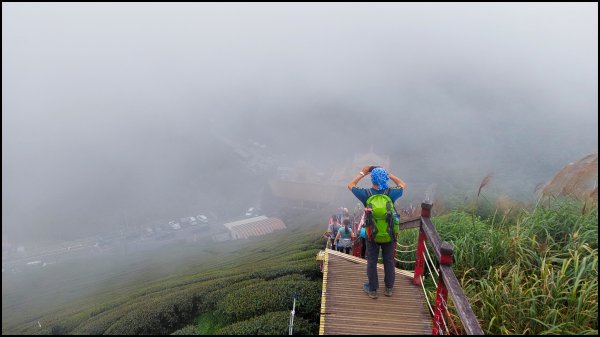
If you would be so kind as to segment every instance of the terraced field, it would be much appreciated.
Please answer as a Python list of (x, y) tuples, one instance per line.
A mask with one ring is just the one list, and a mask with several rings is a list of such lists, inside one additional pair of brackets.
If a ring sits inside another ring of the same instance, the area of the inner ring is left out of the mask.
[(260, 237), (204, 246), (182, 243), (165, 246), (154, 252), (115, 256), (110, 259), (102, 258), (77, 261), (56, 268), (3, 276), (2, 317), (2, 334), (168, 334), (176, 332), (199, 333), (287, 333), (287, 322), (292, 305), (292, 293), (297, 290), (300, 294), (296, 309), (295, 332), (313, 334), (318, 328), (318, 310), (320, 303), (321, 275), (314, 255), (324, 245), (320, 238), (324, 225), (320, 223), (326, 216), (318, 212), (301, 216), (287, 223), (288, 228)]

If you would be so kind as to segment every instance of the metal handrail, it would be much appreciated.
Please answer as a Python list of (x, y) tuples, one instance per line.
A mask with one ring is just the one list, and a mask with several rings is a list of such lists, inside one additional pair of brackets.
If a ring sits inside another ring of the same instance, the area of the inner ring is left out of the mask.
[[(466, 334), (471, 335), (482, 335), (484, 334), (474, 313), (451, 267), (452, 263), (453, 247), (449, 243), (442, 241), (430, 219), (432, 204), (425, 202), (422, 205), (422, 211), (419, 223), (420, 237), (424, 236), (425, 240), (419, 239), (417, 246), (424, 245), (421, 249), (422, 257), (417, 253), (416, 260), (421, 259), (421, 271), (415, 270), (414, 283), (423, 286), (422, 281), (423, 268), (426, 266), (430, 273), (434, 270), (438, 276), (438, 283), (434, 281), (436, 287), (443, 286), (452, 298), (458, 315), (464, 328)], [(433, 253), (436, 257), (439, 263), (439, 271), (435, 268), (432, 257), (427, 249), (427, 243), (433, 248)], [(400, 226), (400, 229), (413, 228), (418, 227), (413, 224), (409, 226)], [(445, 320), (442, 313), (441, 318), (445, 326)], [(416, 262), (416, 267), (420, 264)]]

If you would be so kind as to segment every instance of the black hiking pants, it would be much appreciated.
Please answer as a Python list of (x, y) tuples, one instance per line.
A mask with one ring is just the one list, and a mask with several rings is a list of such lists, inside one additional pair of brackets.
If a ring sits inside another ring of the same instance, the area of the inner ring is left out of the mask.
[(384, 283), (386, 288), (393, 288), (395, 281), (394, 247), (395, 243), (393, 240), (389, 243), (379, 244), (373, 241), (366, 240), (367, 242), (367, 273), (370, 291), (376, 291), (379, 287), (379, 283), (377, 271), (377, 262), (379, 255), (379, 251), (381, 248), (384, 268)]

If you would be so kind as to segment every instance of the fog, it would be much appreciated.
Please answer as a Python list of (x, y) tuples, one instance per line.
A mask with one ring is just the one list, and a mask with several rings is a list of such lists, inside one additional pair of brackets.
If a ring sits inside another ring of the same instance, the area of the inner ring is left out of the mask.
[(598, 3), (574, 4), (250, 4), (154, 3), (140, 4), (2, 3), (2, 241), (17, 242), (70, 240), (130, 226), (154, 224), (211, 210), (223, 219), (243, 213), (259, 196), (273, 170), (257, 176), (235, 155), (235, 144), (263, 144), (262, 151), (274, 166), (309, 164), (326, 172), (368, 150), (390, 158), (392, 172), (407, 182), (406, 197), (425, 198), (425, 191), (410, 191), (411, 182), (442, 187), (451, 182), (476, 186), (487, 173), (494, 172), (494, 186), (503, 193), (526, 196), (563, 166), (598, 149)]

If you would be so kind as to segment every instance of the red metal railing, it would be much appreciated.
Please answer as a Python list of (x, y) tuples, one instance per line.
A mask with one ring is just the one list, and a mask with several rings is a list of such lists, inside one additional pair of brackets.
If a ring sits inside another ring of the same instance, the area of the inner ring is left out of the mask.
[[(433, 309), (433, 325), (432, 332), (434, 335), (450, 333), (445, 320), (446, 316), (453, 327), (455, 332), (458, 333), (447, 306), (448, 295), (451, 295), (457, 313), (461, 321), (466, 334), (473, 335), (482, 335), (484, 334), (460, 285), (452, 269), (453, 257), (453, 247), (448, 243), (441, 240), (437, 232), (430, 219), (432, 204), (428, 203), (422, 203), (422, 209), (419, 228), (419, 233), (417, 245), (417, 251), (415, 259), (415, 268), (413, 282), (416, 285), (422, 285), (422, 277), (424, 273), (424, 267), (427, 263), (426, 253), (427, 249), (426, 243), (430, 244), (439, 263), (439, 275), (436, 284), (436, 291), (435, 306)], [(432, 265), (429, 269), (433, 269)]]

